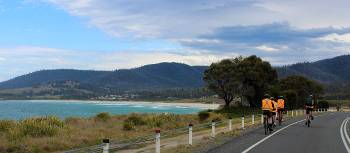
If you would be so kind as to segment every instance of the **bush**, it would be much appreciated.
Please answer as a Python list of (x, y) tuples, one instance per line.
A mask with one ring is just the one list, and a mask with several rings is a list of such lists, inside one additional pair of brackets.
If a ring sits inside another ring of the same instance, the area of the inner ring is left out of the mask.
[(11, 131), (18, 134), (26, 136), (38, 137), (45, 136), (52, 136), (56, 135), (59, 129), (64, 127), (64, 122), (62, 122), (59, 118), (51, 116), (47, 117), (33, 118), (23, 120), (19, 122), (19, 124), (17, 128), (19, 128), (19, 131), (15, 132), (16, 131)]
[(206, 111), (202, 111), (198, 113), (199, 119), (201, 121), (207, 120), (210, 116), (210, 113)]
[(0, 120), (0, 132), (7, 132), (7, 131), (15, 126), (15, 122), (10, 120)]
[(111, 117), (111, 115), (107, 112), (102, 112), (98, 114), (97, 114), (95, 118), (102, 121), (106, 121), (110, 119)]
[(318, 104), (318, 108), (327, 108), (328, 110), (329, 106), (329, 105), (328, 101), (322, 100), (323, 101), (319, 101)]
[(132, 114), (123, 122), (128, 122), (133, 124), (134, 125), (138, 126), (141, 125), (145, 125), (146, 123), (142, 118), (142, 117), (136, 114)]
[(161, 121), (165, 118), (161, 118), (163, 117), (156, 115), (158, 116), (149, 116), (146, 120), (148, 127), (161, 127), (163, 125), (163, 121)]
[(129, 122), (124, 122), (123, 125), (123, 130), (128, 131), (135, 129), (134, 128), (133, 124)]
[(65, 123), (68, 124), (78, 124), (78, 123), (81, 119), (82, 118), (74, 117), (68, 117), (66, 118), (65, 119)]

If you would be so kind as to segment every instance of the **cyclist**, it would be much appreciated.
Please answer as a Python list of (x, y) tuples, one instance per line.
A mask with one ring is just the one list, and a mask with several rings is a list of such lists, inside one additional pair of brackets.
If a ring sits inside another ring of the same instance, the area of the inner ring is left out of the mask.
[(272, 102), (269, 98), (269, 95), (265, 94), (264, 99), (262, 101), (262, 107), (263, 115), (265, 115), (267, 120), (268, 126), (268, 128), (271, 132), (272, 130), (272, 112), (274, 108)]
[(281, 122), (283, 119), (283, 114), (285, 102), (283, 98), (285, 98), (283, 96), (279, 96), (277, 101), (278, 109), (278, 120)]
[(313, 119), (312, 113), (314, 104), (313, 96), (312, 94), (306, 99), (305, 108), (306, 120), (305, 125), (308, 125), (309, 127), (310, 123), (310, 118)]
[(278, 106), (277, 102), (276, 102), (274, 97), (269, 98), (271, 99), (273, 105), (272, 116), (273, 121), (273, 125), (276, 126), (276, 117), (278, 110)]

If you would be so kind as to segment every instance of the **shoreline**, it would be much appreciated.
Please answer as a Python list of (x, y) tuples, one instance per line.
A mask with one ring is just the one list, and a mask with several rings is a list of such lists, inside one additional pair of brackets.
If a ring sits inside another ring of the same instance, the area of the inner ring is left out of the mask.
[(220, 108), (221, 105), (216, 103), (212, 104), (204, 103), (186, 103), (172, 102), (156, 101), (158, 102), (146, 101), (119, 101), (93, 100), (54, 100), (50, 99), (52, 100), (0, 100), (1, 101), (21, 101), (38, 102), (42, 101), (49, 102), (62, 102), (79, 103), (84, 102), (88, 103), (103, 104), (124, 104), (129, 105), (127, 104), (144, 105), (150, 105), (167, 106), (190, 107), (202, 109), (216, 109)]

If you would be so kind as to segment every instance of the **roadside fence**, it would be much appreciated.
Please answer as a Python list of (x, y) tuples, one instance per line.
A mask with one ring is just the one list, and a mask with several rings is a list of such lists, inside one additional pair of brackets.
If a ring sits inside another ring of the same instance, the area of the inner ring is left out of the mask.
[[(210, 130), (210, 135), (208, 132), (208, 137), (215, 138), (217, 134), (219, 127), (221, 131), (245, 130), (247, 127), (257, 125), (263, 125), (263, 114), (252, 114), (251, 116), (246, 115), (246, 116), (242, 115), (241, 119), (237, 118), (235, 119), (229, 118), (226, 120), (216, 121), (214, 120), (210, 122), (196, 125), (189, 123), (187, 127), (178, 128), (170, 130), (164, 131), (159, 130), (161, 129), (156, 129), (154, 134), (146, 135), (141, 137), (129, 139), (121, 140), (117, 140), (103, 139), (101, 144), (87, 147), (73, 149), (65, 152), (66, 153), (105, 153), (116, 152), (132, 146), (145, 145), (151, 145), (152, 143), (156, 144), (154, 148), (156, 153), (161, 153), (161, 139), (174, 138), (177, 136), (188, 134), (188, 144), (189, 146), (193, 145), (193, 132), (205, 132), (205, 130)], [(304, 114), (304, 110), (286, 110), (284, 119), (296, 117)], [(256, 116), (260, 116), (260, 124), (255, 124), (256, 120)], [(315, 112), (323, 112), (327, 111), (327, 109), (316, 109)]]

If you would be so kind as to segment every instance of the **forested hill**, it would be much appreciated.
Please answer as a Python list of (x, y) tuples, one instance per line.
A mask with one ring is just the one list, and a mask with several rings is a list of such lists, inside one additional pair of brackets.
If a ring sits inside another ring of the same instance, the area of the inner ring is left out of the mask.
[[(185, 64), (175, 63), (159, 63), (142, 66), (138, 68), (128, 69), (122, 69), (114, 71), (102, 71), (80, 70), (59, 69), (57, 70), (43, 70), (20, 76), (4, 82), (0, 82), (0, 89), (7, 89), (31, 87), (55, 82), (60, 83), (66, 81), (73, 81), (90, 88), (105, 88), (121, 90), (155, 89), (182, 88), (196, 88), (203, 87), (204, 83), (202, 80), (203, 73), (207, 66), (190, 66)], [(345, 55), (310, 63), (300, 63), (276, 68), (280, 77), (285, 77), (291, 75), (302, 75), (324, 83), (341, 82), (350, 82), (350, 55)]]
[(64, 69), (52, 70), (43, 70), (20, 76), (0, 83), (0, 89), (5, 89), (22, 88), (42, 85), (49, 83), (67, 81), (73, 81), (93, 87), (95, 86), (99, 88), (113, 88), (122, 90), (126, 90), (130, 89), (135, 90), (139, 89), (170, 88), (197, 88), (203, 86), (202, 76), (203, 72), (206, 68), (205, 66), (190, 66), (185, 64), (175, 63), (159, 63), (157, 64), (153, 64), (131, 69), (122, 69), (114, 71), (101, 71), (79, 70)]
[(292, 75), (302, 75), (315, 80), (319, 81), (323, 83), (339, 83), (350, 82), (350, 55), (342, 55), (344, 56), (339, 56), (334, 58), (322, 60), (316, 62), (310, 63), (302, 63), (294, 64), (289, 66), (285, 66), (277, 68), (279, 77), (281, 78)]

